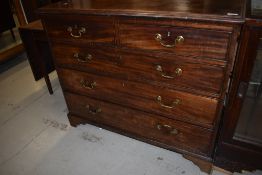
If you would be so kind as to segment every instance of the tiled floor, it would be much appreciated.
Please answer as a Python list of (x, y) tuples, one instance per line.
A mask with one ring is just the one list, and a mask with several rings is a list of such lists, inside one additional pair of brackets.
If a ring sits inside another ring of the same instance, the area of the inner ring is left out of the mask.
[(14, 67), (0, 74), (0, 175), (7, 175), (88, 175), (174, 175), (201, 175), (206, 173), (201, 172), (198, 167), (191, 162), (185, 159), (179, 154), (144, 143), (118, 134), (89, 125), (81, 125), (75, 128), (69, 126), (66, 114), (67, 110), (56, 73), (51, 73), (51, 79), (54, 90), (54, 95), (49, 95), (46, 87), (44, 81), (35, 82), (32, 75), (28, 62), (25, 60)]

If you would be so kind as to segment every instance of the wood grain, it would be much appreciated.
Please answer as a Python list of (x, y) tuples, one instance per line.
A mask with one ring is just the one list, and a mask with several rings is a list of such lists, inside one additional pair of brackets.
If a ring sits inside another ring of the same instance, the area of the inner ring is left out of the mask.
[[(182, 28), (173, 26), (165, 26), (145, 25), (125, 24), (120, 22), (120, 41), (121, 47), (137, 48), (142, 49), (149, 50), (152, 52), (164, 52), (173, 53), (179, 55), (208, 58), (226, 60), (227, 47), (228, 47), (229, 34), (224, 32), (219, 32), (208, 30), (186, 28)], [(179, 36), (183, 36), (184, 42), (180, 44), (175, 44), (175, 46), (171, 48), (168, 48), (161, 45), (160, 42), (155, 39), (156, 34), (162, 34), (162, 43), (167, 45), (171, 45), (175, 43), (176, 38)]]
[[(99, 101), (89, 98), (69, 93), (65, 93), (65, 97), (68, 104), (69, 110), (71, 113), (81, 117), (85, 119), (93, 121), (114, 127), (118, 128), (126, 132), (130, 132), (143, 137), (149, 138), (156, 141), (164, 143), (171, 146), (190, 151), (200, 154), (205, 155), (210, 154), (210, 138), (212, 137), (212, 133), (202, 128), (177, 121), (164, 118), (126, 108), (116, 105)], [(158, 129), (157, 125), (168, 125), (172, 127), (172, 129), (177, 129), (178, 133), (173, 135), (169, 133), (171, 131), (167, 129)], [(101, 108), (101, 112), (97, 114), (90, 113), (88, 108), (85, 107), (88, 105), (92, 108)]]
[[(217, 97), (219, 97), (222, 89), (221, 85), (224, 80), (225, 63), (218, 64), (212, 61), (207, 61), (200, 59), (194, 59), (182, 56), (170, 55), (165, 54), (152, 56), (148, 54), (135, 53), (130, 51), (126, 51), (119, 49), (97, 46), (79, 46), (76, 44), (72, 45), (61, 43), (53, 42), (53, 50), (56, 60), (58, 66), (84, 71), (101, 75), (105, 75), (122, 79), (136, 81), (144, 83), (145, 82), (154, 85), (158, 84), (164, 86), (176, 89), (177, 87), (193, 89), (197, 91), (202, 91), (202, 94), (213, 94)], [(73, 54), (78, 53), (82, 59), (87, 55), (92, 55), (92, 60), (84, 62), (79, 61)], [(181, 68), (182, 73), (179, 77), (175, 72), (177, 68)], [(156, 70), (157, 66), (161, 66), (163, 70), (162, 72)], [(161, 75), (165, 74), (174, 78), (166, 78)], [(200, 77), (202, 78), (195, 78)]]
[[(117, 0), (73, 0), (60, 2), (40, 9), (40, 15), (47, 31), (55, 60), (61, 85), (65, 95), (69, 110), (68, 116), (71, 124), (75, 126), (82, 123), (89, 123), (98, 125), (147, 142), (165, 148), (187, 154), (189, 159), (193, 160), (205, 170), (210, 169), (224, 98), (229, 86), (229, 78), (233, 68), (240, 30), (244, 20), (244, 2), (240, 0), (223, 0), (219, 1), (211, 0), (156, 0), (150, 1), (130, 0), (123, 1)], [(155, 38), (156, 33), (161, 34), (163, 44), (172, 44), (177, 36), (182, 35), (185, 39), (183, 43), (172, 48), (163, 47)], [(79, 38), (72, 38), (67, 31), (67, 26), (85, 27), (87, 32)], [(73, 56), (77, 52), (82, 59), (87, 55), (92, 55), (92, 59), (85, 62), (80, 61)], [(174, 76), (176, 68), (182, 68), (182, 75), (167, 79), (162, 74)], [(180, 132), (176, 136), (168, 134), (175, 126)], [(156, 130), (157, 124), (166, 125), (171, 127), (162, 127)], [(161, 66), (162, 71), (156, 70), (156, 66)], [(177, 99), (181, 100), (178, 105), (174, 105)], [(156, 99), (161, 95), (161, 103)], [(99, 113), (96, 118), (92, 113)], [(201, 159), (210, 163), (197, 161)], [(166, 108), (170, 105), (174, 108)], [(99, 106), (102, 112), (98, 111)]]
[[(138, 83), (134, 83), (130, 81), (120, 80), (99, 76), (82, 72), (72, 70), (64, 69), (57, 69), (61, 84), (65, 89), (78, 94), (87, 95), (94, 98), (108, 101), (133, 108), (165, 116), (169, 118), (177, 119), (195, 124), (201, 125), (208, 128), (212, 129), (215, 124), (216, 115), (216, 111), (218, 104), (217, 100), (199, 96), (188, 93), (167, 89), (163, 88), (159, 88), (149, 85)], [(171, 105), (173, 101), (177, 99), (182, 100), (180, 104), (171, 109), (161, 106), (156, 99), (158, 96), (162, 96), (162, 103), (166, 105)], [(81, 81), (85, 81), (87, 85), (96, 82), (96, 86), (92, 89), (85, 88), (81, 86)]]
[[(113, 20), (111, 17), (105, 16), (92, 16), (80, 15), (64, 14), (62, 15), (58, 15), (51, 17), (52, 18), (47, 17), (47, 22), (45, 19), (45, 26), (47, 33), (50, 38), (54, 38), (59, 40), (68, 40), (77, 42), (81, 41), (81, 42), (85, 41), (86, 42), (98, 42), (113, 43), (114, 41), (114, 25)], [(68, 32), (68, 27), (72, 27), (72, 32), (73, 34), (78, 36), (79, 35), (79, 31), (82, 27), (85, 28), (85, 32), (80, 35), (82, 36), (77, 38), (71, 36), (69, 30)]]

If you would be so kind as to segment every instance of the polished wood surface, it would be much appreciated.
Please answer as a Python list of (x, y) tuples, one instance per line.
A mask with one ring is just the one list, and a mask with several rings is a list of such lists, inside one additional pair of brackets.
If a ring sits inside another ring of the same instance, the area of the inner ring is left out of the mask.
[(245, 7), (244, 0), (222, 0), (218, 1), (212, 0), (154, 0), (147, 1), (135, 0), (90, 0), (81, 1), (83, 0), (72, 0), (70, 1), (62, 1), (58, 3), (44, 7), (39, 13), (45, 13), (48, 9), (49, 13), (60, 13), (71, 10), (77, 13), (99, 14), (116, 15), (143, 16), (149, 16), (168, 17), (188, 19), (197, 19), (207, 21), (211, 20), (222, 21), (226, 21), (243, 22), (243, 18), (244, 12)]
[[(114, 70), (116, 69), (120, 69), (121, 67), (116, 65), (121, 64), (121, 60), (119, 56), (117, 56), (117, 53), (114, 47), (94, 46), (86, 44), (84, 47), (82, 44), (76, 44), (60, 42), (54, 41), (53, 43), (52, 41), (52, 46), (54, 55), (56, 58), (56, 64), (62, 67), (73, 68), (77, 70), (81, 69), (82, 67), (82, 70), (90, 72), (90, 70), (95, 69), (97, 73), (101, 73), (106, 70), (106, 72), (110, 71), (115, 72), (121, 70)], [(90, 58), (86, 57), (90, 56)], [(63, 50), (63, 52), (60, 51)]]
[(68, 117), (69, 121), (72, 126), (76, 126), (80, 124), (85, 124), (87, 123), (95, 125), (106, 129), (135, 139), (160, 147), (170, 150), (182, 153), (183, 153), (182, 156), (191, 161), (200, 168), (203, 172), (210, 173), (212, 170), (212, 162), (210, 158), (201, 156), (202, 155), (197, 154), (193, 154), (193, 156), (191, 152), (191, 157), (188, 153), (188, 152), (182, 149), (178, 149), (177, 147), (171, 146), (168, 145), (161, 142), (158, 142), (151, 139), (147, 137), (140, 137), (135, 134), (131, 133), (132, 132), (127, 132), (117, 128), (100, 123), (102, 122), (97, 122), (92, 120), (88, 120), (70, 113), (69, 112)]
[[(76, 45), (74, 46), (67, 44), (53, 42), (53, 51), (56, 58), (56, 64), (63, 67), (75, 69), (97, 74), (120, 78), (121, 79), (137, 81), (142, 83), (146, 82), (155, 85), (179, 89), (179, 87), (186, 89), (191, 92), (194, 90), (201, 94), (208, 95), (212, 94), (216, 97), (219, 97), (221, 92), (221, 83), (223, 82), (225, 74), (225, 63), (218, 63), (201, 59), (194, 59), (182, 56), (170, 55), (164, 54), (151, 56), (146, 54), (137, 53), (113, 48), (95, 46), (88, 46), (84, 47)], [(177, 68), (182, 70), (181, 76), (176, 74)], [(161, 73), (156, 67), (160, 65), (163, 70)], [(82, 60), (86, 59), (87, 55), (92, 56), (91, 60)], [(162, 75), (165, 74), (172, 77), (166, 77)], [(74, 54), (79, 54), (77, 59)], [(196, 77), (201, 77), (201, 79), (195, 78)]]
[(44, 30), (41, 20), (38, 20), (31, 22), (27, 24), (22, 25), (18, 28), (22, 29), (26, 29), (25, 30), (27, 29), (29, 30), (40, 31), (44, 31)]
[[(221, 84), (223, 81), (225, 74), (225, 65), (219, 65), (212, 63), (210, 64), (206, 63), (206, 65), (202, 59), (197, 60), (197, 59), (182, 56), (170, 55), (164, 54), (151, 56), (140, 54), (132, 54), (126, 51), (121, 51), (121, 62), (119, 67), (125, 68), (125, 70), (129, 70), (130, 74), (132, 74), (138, 78), (142, 79), (142, 81), (147, 80), (151, 82), (157, 82), (153, 84), (162, 84), (166, 87), (174, 88), (183, 87), (192, 93), (192, 89), (199, 91), (198, 94), (202, 94), (207, 95), (214, 94), (217, 98), (221, 93)], [(181, 75), (176, 71), (181, 70)], [(195, 78), (200, 77), (202, 78)]]
[(243, 21), (242, 15), (243, 11), (243, 4), (241, 0), (230, 1), (198, 0), (184, 1), (176, 0), (159, 1), (155, 0), (148, 2), (135, 0), (119, 1), (92, 0), (88, 1), (73, 0), (71, 1), (64, 1), (42, 8), (39, 12), (48, 35), (61, 85), (64, 92), (69, 111), (68, 117), (73, 126), (83, 123), (92, 123), (110, 129), (115, 129), (122, 133), (165, 148), (177, 151), (201, 160), (199, 164), (203, 169), (208, 169), (210, 164), (201, 162), (203, 161), (211, 163), (222, 109), (229, 83), (229, 79), (234, 63), (238, 39)]
[[(48, 29), (48, 34), (50, 38), (63, 39), (67, 39), (74, 40), (78, 42), (80, 41), (91, 42), (102, 42), (106, 43), (106, 42), (110, 43), (114, 42), (114, 37), (115, 35), (113, 18), (112, 17), (102, 16), (92, 16), (82, 15), (62, 14), (64, 15), (60, 15), (50, 18), (48, 18), (48, 22), (46, 24)], [(71, 34), (75, 35), (79, 35), (79, 29), (80, 31), (82, 27), (86, 30), (80, 35), (83, 37), (79, 37), (75, 38), (71, 36)], [(69, 32), (68, 29), (70, 27), (72, 28), (72, 32)]]
[[(104, 100), (121, 105), (142, 110), (171, 118), (180, 120), (188, 122), (194, 124), (198, 124), (209, 128), (213, 128), (215, 124), (216, 118), (216, 112), (218, 105), (218, 100), (212, 99), (178, 91), (162, 88), (160, 88), (139, 83), (134, 83), (130, 81), (119, 80), (97, 76), (91, 74), (65, 69), (59, 69), (58, 72), (60, 79), (60, 81), (64, 89), (72, 92), (90, 96), (97, 99)], [(180, 104), (176, 105), (171, 109), (163, 106), (157, 99), (158, 95), (162, 97), (162, 103), (165, 105), (171, 105), (172, 107), (172, 102), (177, 99), (181, 100)], [(89, 85), (95, 82), (96, 84), (92, 89), (84, 87), (81, 81), (84, 81), (88, 85)]]
[[(196, 57), (209, 58), (225, 60), (229, 41), (229, 33), (218, 31), (213, 31), (200, 29), (184, 28), (172, 26), (165, 26), (147, 25), (143, 25), (125, 24), (125, 21), (120, 21), (120, 43), (121, 47), (135, 48), (139, 48), (152, 51), (159, 52), (164, 52), (173, 53), (179, 55), (191, 56)], [(168, 45), (174, 44), (177, 37), (181, 35), (184, 39), (183, 43), (178, 43), (173, 47), (169, 48), (167, 47), (163, 47), (160, 42), (155, 39), (156, 34), (160, 34), (162, 37), (162, 43)]]
[[(133, 133), (141, 137), (145, 137), (168, 145), (196, 153), (204, 155), (210, 154), (211, 144), (210, 140), (213, 134), (207, 130), (197, 126), (191, 125), (177, 121), (170, 120), (156, 116), (147, 113), (143, 113), (116, 105), (73, 94), (69, 93), (66, 93), (65, 96), (71, 114), (74, 114), (83, 118), (89, 120), (99, 123), (106, 124), (120, 129), (124, 131)], [(102, 110), (98, 113), (93, 112), (98, 108)], [(177, 133), (172, 133), (173, 129), (177, 130)], [(164, 125), (171, 126), (165, 128)]]

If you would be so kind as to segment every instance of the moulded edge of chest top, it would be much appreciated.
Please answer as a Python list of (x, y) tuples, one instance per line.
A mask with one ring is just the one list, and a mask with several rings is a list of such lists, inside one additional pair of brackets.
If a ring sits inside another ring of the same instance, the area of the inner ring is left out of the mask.
[(150, 25), (167, 26), (186, 27), (195, 28), (213, 30), (222, 31), (226, 32), (231, 33), (234, 31), (234, 28), (238, 28), (242, 26), (242, 24), (231, 23), (223, 22), (206, 22), (195, 20), (181, 20), (169, 18), (165, 18), (147, 17), (127, 17), (119, 16), (114, 19), (119, 21), (117, 22), (120, 24), (131, 24)]
[(222, 21), (207, 21), (188, 19), (179, 19), (173, 18), (159, 17), (146, 17), (140, 16), (136, 17), (132, 16), (109, 15), (105, 14), (87, 14), (69, 13), (71, 14), (65, 13), (39, 13), (40, 17), (44, 20), (47, 19), (51, 19), (55, 16), (59, 16), (64, 15), (66, 14), (71, 16), (72, 15), (81, 18), (85, 16), (103, 16), (112, 17), (114, 22), (114, 23), (119, 24), (123, 23), (125, 24), (129, 23), (132, 24), (151, 25), (168, 26), (187, 27), (204, 29), (215, 30), (221, 31), (230, 32), (234, 31), (234, 28), (241, 27), (243, 23), (234, 23)]

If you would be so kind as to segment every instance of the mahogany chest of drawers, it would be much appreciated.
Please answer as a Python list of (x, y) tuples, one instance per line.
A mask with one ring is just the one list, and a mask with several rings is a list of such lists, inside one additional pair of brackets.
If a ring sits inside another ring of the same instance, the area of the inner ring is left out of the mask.
[(47, 32), (59, 78), (69, 111), (68, 117), (73, 126), (83, 123), (91, 123), (171, 150), (178, 151), (198, 163), (203, 170), (203, 161), (211, 162), (221, 114), (225, 97), (230, 81), (230, 74), (233, 68), (238, 44), (238, 39), (243, 21), (243, 3), (239, 0), (223, 0), (219, 1), (190, 0), (182, 2), (178, 0), (156, 0), (152, 1), (128, 0), (124, 1), (116, 0), (105, 1), (101, 0), (71, 1), (63, 1), (40, 9), (40, 15)]

